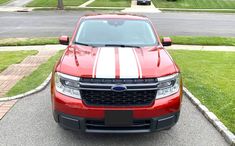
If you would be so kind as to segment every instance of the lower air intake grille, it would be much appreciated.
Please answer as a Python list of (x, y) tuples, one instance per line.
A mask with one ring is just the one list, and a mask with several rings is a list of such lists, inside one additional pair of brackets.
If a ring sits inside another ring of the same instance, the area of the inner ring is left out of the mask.
[(123, 92), (105, 91), (86, 90), (80, 90), (82, 98), (85, 103), (85, 104), (95, 106), (142, 106), (151, 105), (154, 101), (156, 94), (156, 90), (152, 90), (144, 91), (146, 90), (140, 91), (127, 91)]
[(133, 121), (133, 125), (132, 125), (128, 127), (106, 127), (104, 123), (104, 121), (100, 120), (87, 120), (86, 123), (86, 127), (87, 129), (98, 130), (141, 130), (150, 129), (151, 121), (149, 120), (135, 120)]

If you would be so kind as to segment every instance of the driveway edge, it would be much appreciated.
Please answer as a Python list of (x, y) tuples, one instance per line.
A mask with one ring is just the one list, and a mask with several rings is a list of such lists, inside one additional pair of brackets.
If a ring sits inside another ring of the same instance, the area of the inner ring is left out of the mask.
[(51, 78), (51, 72), (50, 74), (47, 78), (41, 85), (36, 88), (25, 93), (10, 97), (6, 97), (0, 98), (0, 102), (3, 101), (8, 101), (18, 99), (31, 95), (39, 92), (46, 88), (46, 87), (49, 83)]
[(201, 103), (188, 89), (184, 87), (183, 90), (184, 94), (197, 108), (204, 116), (217, 130), (225, 139), (231, 146), (235, 146), (235, 135), (220, 121), (214, 113), (208, 110), (208, 108)]

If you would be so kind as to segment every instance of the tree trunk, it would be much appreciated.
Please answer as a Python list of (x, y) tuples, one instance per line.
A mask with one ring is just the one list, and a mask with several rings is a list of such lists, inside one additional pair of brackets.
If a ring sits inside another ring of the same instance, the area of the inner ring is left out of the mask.
[(58, 2), (57, 9), (62, 10), (64, 9), (63, 0), (58, 0)]

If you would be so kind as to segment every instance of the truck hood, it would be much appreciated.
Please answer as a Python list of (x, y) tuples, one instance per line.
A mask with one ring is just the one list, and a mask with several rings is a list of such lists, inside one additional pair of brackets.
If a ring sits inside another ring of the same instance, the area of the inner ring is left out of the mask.
[(165, 49), (153, 49), (153, 47), (135, 48), (110, 47), (103, 47), (97, 48), (86, 46), (81, 46), (75, 45), (67, 48), (62, 58), (59, 66), (57, 70), (63, 73), (71, 75), (76, 76), (87, 78), (148, 78), (154, 78), (163, 76), (171, 74), (176, 72), (176, 67), (174, 63), (169, 55)]

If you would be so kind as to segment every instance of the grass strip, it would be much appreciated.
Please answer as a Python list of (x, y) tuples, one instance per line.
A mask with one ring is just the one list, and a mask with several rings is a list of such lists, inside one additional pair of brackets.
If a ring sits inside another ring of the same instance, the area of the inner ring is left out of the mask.
[[(59, 0), (34, 0), (28, 4), (27, 7), (57, 7), (58, 1)], [(63, 0), (64, 6), (79, 6), (84, 3), (88, 1), (86, 0)]]
[(22, 46), (37, 45), (44, 45), (53, 44), (57, 44), (59, 43), (58, 38), (54, 37), (46, 37), (42, 38), (14, 38), (0, 39), (0, 46)]
[(0, 0), (0, 5), (3, 4), (4, 4), (10, 1), (11, 0)]
[(235, 46), (235, 37), (218, 37), (202, 36), (170, 36), (173, 42), (173, 44), (191, 45), (200, 45), (217, 46)]

